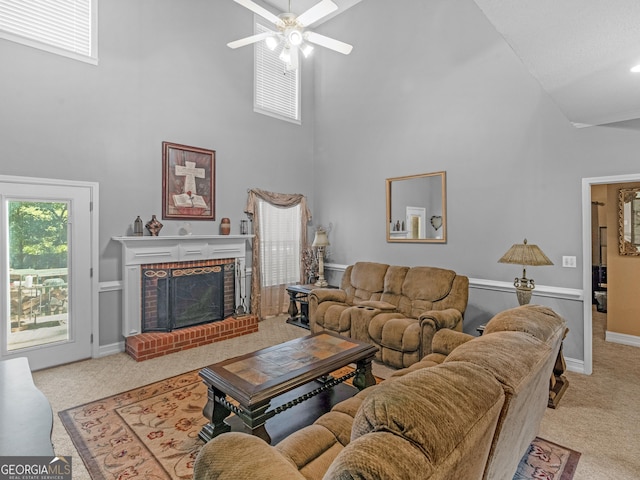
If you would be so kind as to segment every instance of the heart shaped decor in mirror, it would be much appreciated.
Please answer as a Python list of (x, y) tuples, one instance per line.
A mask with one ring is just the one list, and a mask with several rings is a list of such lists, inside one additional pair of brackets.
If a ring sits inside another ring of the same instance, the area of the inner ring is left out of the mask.
[(435, 215), (430, 218), (430, 222), (433, 227), (436, 231), (441, 227), (443, 222), (442, 217), (443, 216), (435, 216)]

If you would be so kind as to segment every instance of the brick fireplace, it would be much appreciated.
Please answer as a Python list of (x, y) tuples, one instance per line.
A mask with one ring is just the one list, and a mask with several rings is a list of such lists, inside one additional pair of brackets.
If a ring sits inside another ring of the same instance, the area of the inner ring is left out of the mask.
[[(246, 235), (226, 236), (125, 237), (114, 237), (122, 246), (123, 270), (123, 334), (125, 338), (126, 350), (135, 360), (140, 361), (258, 331), (258, 318), (254, 314), (233, 317), (236, 305), (250, 303), (242, 296), (247, 290), (245, 271), (246, 243), (251, 237)], [(177, 323), (170, 324), (167, 317), (176, 306), (181, 312)], [(160, 312), (160, 323), (148, 319)], [(177, 287), (170, 288), (170, 278), (175, 278)], [(158, 309), (158, 299), (167, 304)], [(243, 288), (234, 288), (242, 282)], [(158, 289), (158, 279), (161, 285)]]
[(221, 259), (141, 265), (142, 332), (161, 331), (167, 332), (177, 329), (221, 320), (234, 314), (235, 305), (236, 264), (234, 259)]

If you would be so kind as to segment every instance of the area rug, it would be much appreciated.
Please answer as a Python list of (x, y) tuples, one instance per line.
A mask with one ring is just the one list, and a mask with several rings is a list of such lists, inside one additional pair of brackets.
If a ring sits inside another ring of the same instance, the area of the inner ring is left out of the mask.
[[(162, 480), (192, 479), (194, 460), (204, 443), (198, 437), (198, 433), (206, 421), (202, 414), (202, 409), (207, 400), (207, 391), (196, 370), (117, 395), (59, 412), (59, 416), (93, 480), (113, 479)], [(571, 450), (541, 439), (536, 439), (523, 459), (514, 480), (571, 480), (580, 454)]]

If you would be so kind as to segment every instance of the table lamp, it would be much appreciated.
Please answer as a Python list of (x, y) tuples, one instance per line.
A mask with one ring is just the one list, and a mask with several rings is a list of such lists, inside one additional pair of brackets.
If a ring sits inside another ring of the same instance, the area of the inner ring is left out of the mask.
[(527, 279), (525, 266), (529, 265), (536, 266), (553, 265), (553, 264), (537, 245), (532, 245), (528, 244), (525, 238), (523, 244), (514, 244), (497, 262), (504, 263), (522, 265), (523, 269), (522, 278), (515, 277), (514, 283), (519, 304), (524, 305), (529, 304), (535, 284), (533, 279)]
[(330, 245), (327, 235), (326, 231), (322, 228), (317, 228), (312, 246), (318, 249), (318, 279), (314, 286), (323, 287), (329, 286), (327, 282), (324, 277), (324, 255), (325, 247)]

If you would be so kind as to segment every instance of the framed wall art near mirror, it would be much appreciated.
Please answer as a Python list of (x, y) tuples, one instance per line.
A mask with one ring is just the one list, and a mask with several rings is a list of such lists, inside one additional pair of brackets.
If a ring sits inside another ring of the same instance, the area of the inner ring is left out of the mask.
[(387, 221), (386, 229), (388, 242), (435, 243), (446, 243), (447, 239), (446, 204), (446, 171), (391, 178), (386, 179)]
[(618, 210), (619, 236), (619, 255), (627, 255), (636, 256), (640, 255), (640, 188), (619, 189), (619, 206)]

